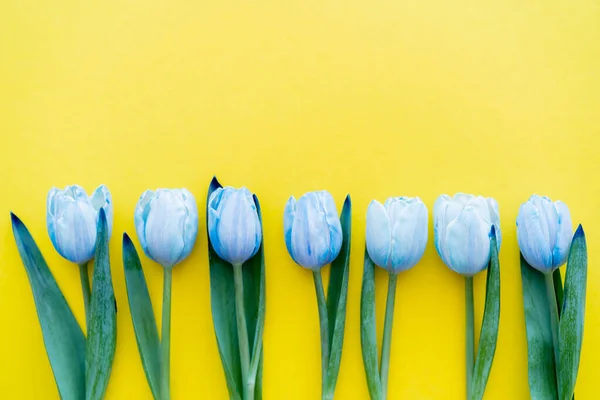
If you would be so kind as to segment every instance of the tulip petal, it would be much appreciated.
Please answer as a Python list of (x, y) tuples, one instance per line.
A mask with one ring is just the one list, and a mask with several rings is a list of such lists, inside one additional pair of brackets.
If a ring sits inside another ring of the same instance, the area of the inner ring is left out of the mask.
[(145, 254), (148, 254), (148, 249), (146, 240), (145, 227), (147, 218), (150, 211), (150, 206), (152, 202), (156, 197), (156, 193), (150, 190), (146, 190), (140, 197), (135, 209), (134, 216), (134, 221), (136, 232), (142, 248)]
[(423, 216), (422, 211), (425, 206), (421, 203), (412, 203), (402, 209), (399, 216), (393, 219), (391, 248), (393, 272), (397, 273), (413, 267), (420, 258), (424, 250), (426, 239), (426, 224), (425, 227), (425, 241), (422, 241), (423, 237), (423, 225), (420, 220)]
[(554, 204), (556, 209), (558, 229), (557, 230), (556, 244), (553, 251), (552, 262), (553, 267), (560, 267), (566, 263), (573, 235), (573, 230), (571, 217), (569, 209), (566, 204), (560, 201), (556, 201)]
[(291, 255), (295, 262), (298, 262), (294, 258), (292, 242), (292, 230), (294, 222), (296, 211), (296, 200), (292, 195), (286, 204), (284, 212), (284, 233), (286, 245), (289, 254)]
[(96, 226), (95, 228), (96, 214), (92, 207), (86, 204), (77, 204), (73, 198), (69, 198), (69, 200), (65, 197), (63, 203), (60, 207), (59, 214), (56, 218), (55, 225), (55, 232), (56, 248), (59, 253), (63, 257), (74, 263), (80, 264), (88, 261), (93, 257), (96, 238)]
[(474, 275), (485, 268), (490, 258), (490, 243), (489, 238), (490, 226), (480, 216), (475, 208), (468, 204), (461, 212), (458, 217), (449, 224), (446, 233), (446, 239), (449, 262), (448, 267), (461, 274), (468, 276)]
[(366, 243), (367, 251), (371, 260), (377, 265), (384, 268), (391, 268), (391, 236), (392, 234), (390, 222), (386, 210), (382, 204), (375, 200), (373, 200), (368, 207), (366, 221)]
[(342, 228), (333, 196), (328, 191), (317, 192), (328, 229), (330, 238), (329, 243), (329, 254), (326, 258), (325, 264), (329, 264), (337, 257), (341, 249), (342, 243)]
[(491, 223), (494, 225), (498, 250), (499, 250), (501, 245), (502, 237), (500, 226), (499, 208), (496, 200), (492, 197), (485, 199), (488, 205)]
[(521, 252), (528, 264), (542, 272), (547, 272), (552, 266), (552, 252), (547, 240), (547, 227), (540, 219), (540, 215), (534, 205), (530, 202), (526, 202), (521, 207), (517, 219), (517, 238)]
[(183, 223), (183, 234), (184, 248), (179, 258), (176, 263), (180, 262), (189, 256), (195, 244), (198, 230), (198, 211), (195, 199), (191, 192), (184, 188), (179, 191), (179, 193), (182, 199), (185, 215)]
[(100, 185), (94, 192), (90, 197), (90, 202), (97, 214), (101, 208), (103, 208), (107, 219), (108, 235), (109, 239), (111, 237), (113, 224), (113, 214), (112, 199), (109, 189), (104, 185)]
[(145, 226), (145, 235), (148, 251), (147, 255), (164, 267), (173, 267), (176, 263), (183, 251), (184, 243), (182, 236), (185, 214), (184, 209), (177, 200), (176, 195), (171, 191), (163, 189), (159, 189), (148, 215)]

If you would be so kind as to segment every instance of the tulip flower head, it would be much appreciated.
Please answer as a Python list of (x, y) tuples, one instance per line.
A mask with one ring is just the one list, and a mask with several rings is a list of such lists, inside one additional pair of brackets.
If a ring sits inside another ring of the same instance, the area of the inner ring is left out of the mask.
[(414, 266), (422, 257), (426, 246), (428, 234), (428, 210), (424, 203), (417, 197), (413, 198), (405, 197), (391, 197), (383, 205), (374, 199), (370, 204), (367, 213), (366, 243), (369, 256), (375, 264), (393, 273), (398, 273)]
[(208, 230), (211, 243), (218, 256), (233, 265), (242, 264), (255, 255), (260, 247), (262, 239), (262, 228), (252, 193), (246, 188), (236, 189), (232, 187), (223, 187), (214, 191), (209, 198), (208, 217)]
[(109, 237), (112, 229), (113, 214), (110, 191), (103, 185), (99, 186), (90, 197), (80, 185), (67, 186), (63, 191), (53, 187), (49, 192), (47, 198), (47, 228), (52, 243), (59, 254), (66, 259), (74, 263), (81, 264), (89, 262), (94, 256), (96, 241), (98, 216), (100, 209), (104, 209), (107, 220)]
[(443, 194), (436, 201), (434, 207), (434, 242), (439, 255), (447, 266), (456, 272), (466, 276), (472, 276), (486, 268), (490, 259), (490, 233), (494, 225), (497, 242), (499, 249), (501, 242), (501, 233), (499, 225), (498, 203), (492, 198), (458, 193), (453, 198)]
[(170, 268), (188, 257), (195, 243), (198, 229), (198, 213), (195, 198), (187, 189), (159, 189), (155, 191), (148, 190), (142, 194), (137, 204), (134, 216), (136, 231), (142, 247), (146, 255), (164, 267)]
[(532, 195), (529, 200), (521, 205), (517, 219), (517, 238), (522, 255), (531, 266), (543, 273), (549, 273), (566, 263), (573, 234), (572, 222), (570, 212), (566, 204), (560, 201), (553, 202), (547, 197)]
[(331, 194), (326, 191), (308, 192), (297, 201), (291, 196), (286, 205), (284, 213), (284, 230), (287, 249), (293, 260), (301, 266), (315, 271), (335, 260), (341, 250), (342, 242), (342, 229), (334, 200)]

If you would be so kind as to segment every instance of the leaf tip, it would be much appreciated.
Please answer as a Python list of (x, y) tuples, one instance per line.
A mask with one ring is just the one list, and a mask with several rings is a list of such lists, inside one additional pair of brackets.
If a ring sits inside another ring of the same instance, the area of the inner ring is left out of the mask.
[(125, 231), (123, 234), (123, 246), (131, 246), (133, 244), (131, 239), (127, 233)]
[(215, 189), (221, 187), (222, 187), (215, 174), (211, 180), (209, 187), (214, 190)]
[(581, 237), (585, 237), (585, 233), (583, 228), (581, 224), (579, 224), (577, 229), (574, 235), (573, 239), (576, 239)]
[(22, 224), (21, 220), (11, 211), (10, 214), (11, 218), (11, 222), (13, 226), (14, 226), (18, 224)]

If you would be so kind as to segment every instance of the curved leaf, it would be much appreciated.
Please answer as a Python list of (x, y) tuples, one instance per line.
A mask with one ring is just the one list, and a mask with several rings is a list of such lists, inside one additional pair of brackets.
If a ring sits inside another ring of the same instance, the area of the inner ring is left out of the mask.
[(334, 393), (341, 361), (345, 326), (347, 295), (348, 291), (349, 266), (351, 239), (351, 199), (347, 194), (343, 207), (340, 219), (343, 235), (342, 247), (338, 256), (331, 264), (330, 274), (327, 297), (327, 303), (329, 327), (329, 347), (330, 351), (329, 356), (329, 360), (325, 382), (325, 393)]
[(27, 228), (17, 216), (11, 213), (12, 227), (14, 236), (18, 250), (24, 265), (30, 282), (47, 354), (61, 398), (65, 400), (79, 400), (85, 398), (85, 337), (35, 242)]
[[(212, 315), (219, 353), (224, 371), (230, 399), (240, 400), (242, 390), (240, 357), (238, 348), (237, 325), (235, 313), (235, 292), (232, 266), (218, 257), (210, 241), (210, 236), (208, 236), (208, 248), (210, 275), (210, 290)], [(212, 192), (221, 187), (215, 176), (210, 184), (207, 199), (209, 199)], [(207, 202), (207, 213), (208, 211), (208, 200)]]
[(558, 398), (553, 343), (551, 332), (550, 318), (545, 281), (544, 275), (530, 266), (521, 254), (520, 258), (526, 326), (528, 358), (528, 376), (531, 400), (553, 400)]
[(572, 242), (568, 258), (564, 289), (564, 298), (559, 326), (559, 366), (558, 370), (559, 388), (559, 399), (564, 400), (570, 400), (573, 394), (578, 371), (583, 335), (585, 311), (587, 271), (587, 249), (584, 231), (580, 224), (572, 240)]
[(362, 282), (360, 315), (361, 317), (361, 344), (363, 360), (370, 397), (373, 400), (378, 400), (382, 399), (382, 391), (379, 373), (379, 364), (377, 346), (376, 317), (375, 296), (375, 275), (374, 264), (365, 248), (363, 279)]
[(90, 305), (90, 311), (89, 330), (87, 339), (86, 358), (86, 400), (103, 399), (109, 381), (116, 348), (116, 304), (110, 268), (108, 228), (105, 212), (101, 209), (99, 215), (97, 231), (97, 237)]
[(492, 227), (491, 250), (491, 256), (487, 274), (485, 306), (483, 320), (481, 328), (471, 390), (473, 399), (482, 399), (484, 394), (491, 369), (497, 343), (500, 313), (500, 274), (497, 241), (494, 229)]
[(160, 399), (160, 344), (155, 317), (150, 297), (140, 259), (133, 243), (128, 235), (124, 232), (123, 239), (123, 260), (127, 293), (130, 311), (138, 348), (144, 371), (154, 399)]

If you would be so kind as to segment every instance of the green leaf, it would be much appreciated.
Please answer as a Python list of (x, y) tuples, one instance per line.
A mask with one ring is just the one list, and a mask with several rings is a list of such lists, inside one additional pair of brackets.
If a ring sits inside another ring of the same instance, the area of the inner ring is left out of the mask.
[(330, 351), (329, 356), (329, 360), (325, 382), (326, 393), (334, 393), (341, 361), (345, 324), (349, 274), (350, 244), (351, 246), (351, 200), (349, 194), (345, 200), (340, 218), (343, 235), (342, 247), (338, 256), (331, 264), (330, 274), (327, 297), (327, 306), (329, 326), (329, 347)]
[(86, 400), (92, 400), (103, 399), (110, 377), (116, 346), (116, 304), (110, 268), (108, 227), (105, 212), (101, 208), (99, 215), (92, 287), (90, 306), (89, 330), (87, 339), (86, 358)]
[[(224, 371), (230, 399), (241, 400), (242, 387), (241, 368), (238, 345), (237, 326), (235, 311), (235, 292), (232, 266), (218, 257), (210, 241), (210, 236), (208, 236), (208, 248), (210, 275), (210, 283), (211, 305), (213, 321), (219, 353)], [(210, 184), (207, 199), (209, 199), (212, 192), (222, 187), (215, 176)], [(209, 205), (207, 200), (207, 213)]]
[(144, 371), (154, 399), (160, 399), (160, 345), (155, 317), (151, 301), (144, 274), (139, 257), (134, 245), (129, 236), (125, 233), (123, 236), (123, 261), (125, 273), (125, 277), (129, 306), (138, 348)]
[(363, 279), (362, 282), (360, 315), (361, 317), (361, 343), (363, 360), (370, 397), (373, 400), (378, 400), (382, 399), (382, 392), (379, 369), (376, 323), (375, 290), (375, 273), (374, 264), (365, 248)]
[(574, 391), (578, 370), (583, 336), (585, 309), (587, 273), (587, 249), (585, 235), (582, 227), (580, 224), (573, 238), (569, 254), (565, 279), (564, 298), (559, 326), (559, 362), (558, 375), (560, 400), (570, 400)]
[[(249, 343), (253, 343), (251, 350), (250, 374), (249, 379), (255, 379), (256, 388), (258, 386), (262, 387), (262, 383), (256, 381), (256, 379), (262, 379), (262, 374), (258, 377), (258, 371), (262, 358), (263, 335), (265, 318), (265, 276), (264, 253), (264, 237), (261, 237), (261, 244), (257, 254), (245, 263), (243, 267), (244, 291), (244, 303)], [(253, 197), (257, 210), (258, 216), (262, 226), (262, 217), (260, 205), (257, 197), (255, 194)]]
[(500, 272), (497, 241), (494, 228), (492, 228), (491, 247), (491, 256), (487, 274), (485, 306), (483, 320), (480, 334), (471, 390), (473, 399), (482, 399), (484, 394), (491, 369), (497, 343), (500, 314)]
[(26, 270), (30, 283), (46, 350), (54, 375), (60, 396), (64, 400), (79, 400), (85, 398), (85, 337), (34, 240), (28, 230), (19, 218), (11, 212), (12, 227), (17, 247)]
[(557, 304), (557, 308), (559, 316), (560, 317), (562, 306), (564, 294), (563, 293), (563, 286), (561, 277), (560, 270), (558, 267), (553, 273), (553, 280), (555, 293)]
[(522, 278), (523, 294), (525, 314), (528, 354), (528, 376), (531, 400), (553, 400), (558, 398), (553, 343), (545, 280), (544, 275), (529, 265), (521, 254), (520, 258)]

